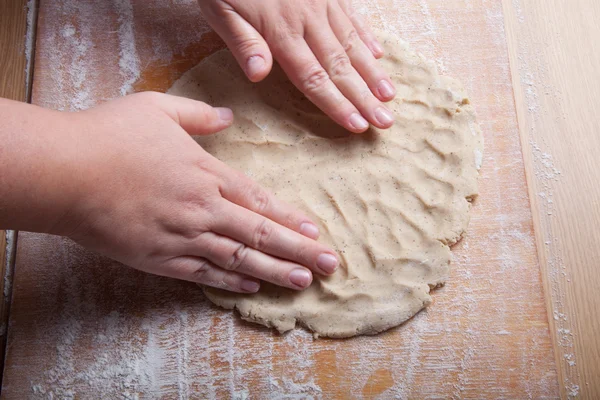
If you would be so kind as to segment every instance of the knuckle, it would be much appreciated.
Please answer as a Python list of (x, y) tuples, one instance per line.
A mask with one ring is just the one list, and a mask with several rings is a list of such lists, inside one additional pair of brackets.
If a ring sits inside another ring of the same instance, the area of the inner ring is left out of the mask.
[(226, 264), (225, 268), (230, 271), (236, 271), (244, 264), (247, 257), (248, 252), (248, 248), (244, 244), (240, 244), (240, 245), (233, 253)]
[(370, 89), (360, 90), (360, 97), (361, 101), (365, 102), (370, 101), (374, 99), (374, 97)]
[(197, 237), (193, 241), (193, 243), (198, 246), (198, 249), (203, 252), (205, 258), (210, 259), (214, 259), (218, 257), (220, 248), (219, 243), (217, 239), (217, 235), (210, 231), (206, 231), (202, 233)]
[(273, 234), (273, 227), (268, 220), (264, 219), (258, 226), (254, 234), (253, 242), (252, 244), (255, 249), (260, 250), (265, 249), (267, 244), (270, 240)]
[(274, 283), (281, 286), (286, 286), (288, 281), (289, 281), (287, 273), (283, 272), (280, 264), (274, 262), (269, 265), (269, 272), (267, 277), (265, 277), (266, 280)]
[(284, 215), (282, 217), (282, 221), (280, 224), (287, 227), (292, 227), (297, 225), (299, 220), (300, 221), (305, 218), (300, 214), (294, 212), (286, 211)]
[(262, 42), (256, 37), (247, 37), (245, 38), (240, 38), (234, 43), (234, 47), (242, 53), (247, 56), (252, 55), (258, 51), (256, 50), (262, 48)]
[(289, 50), (289, 44), (304, 40), (303, 25), (298, 15), (291, 10), (284, 10), (279, 17), (279, 20), (273, 23), (263, 23), (260, 32), (263, 33), (263, 37), (267, 42), (273, 52), (280, 54)]
[(202, 283), (208, 283), (209, 279), (208, 278), (208, 274), (210, 270), (210, 263), (205, 259), (200, 259), (197, 265), (193, 268), (191, 273), (192, 281)]
[(357, 43), (357, 42), (360, 38), (358, 32), (354, 29), (352, 29), (346, 34), (342, 44), (343, 47), (346, 52), (347, 53), (351, 52), (355, 47)]
[(303, 264), (310, 265), (309, 259), (310, 259), (309, 255), (312, 253), (308, 247), (304, 245), (300, 245), (302, 246), (298, 246), (295, 252), (295, 260)]
[(251, 191), (251, 198), (253, 202), (253, 207), (256, 213), (262, 214), (268, 210), (271, 202), (269, 194), (263, 189), (259, 187), (254, 187)]
[(326, 71), (319, 66), (316, 65), (309, 68), (307, 73), (305, 75), (301, 80), (301, 90), (305, 93), (311, 94), (317, 92), (321, 91), (329, 82), (330, 78)]
[(340, 53), (333, 56), (331, 60), (331, 68), (330, 75), (335, 78), (335, 77), (339, 77), (348, 75), (351, 71), (352, 67), (349, 57), (344, 53)]

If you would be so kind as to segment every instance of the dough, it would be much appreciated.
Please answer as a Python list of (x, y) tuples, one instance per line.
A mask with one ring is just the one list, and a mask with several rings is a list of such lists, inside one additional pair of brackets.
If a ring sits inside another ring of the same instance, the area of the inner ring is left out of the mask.
[(226, 163), (243, 171), (282, 199), (306, 211), (319, 225), (322, 241), (335, 249), (341, 257), (341, 267), (332, 277), (320, 278), (317, 274), (310, 288), (300, 292), (263, 283), (259, 293), (251, 295), (237, 294), (211, 288), (203, 288), (211, 302), (228, 309), (237, 309), (243, 318), (285, 332), (301, 324), (318, 335), (338, 338), (377, 333), (402, 323), (431, 303), (430, 289), (444, 284), (448, 276), (451, 253), (449, 246), (459, 241), (468, 225), (470, 202), (476, 195), (478, 171), (482, 153), (482, 134), (475, 120), (475, 113), (461, 85), (453, 79), (439, 76), (433, 63), (411, 50), (405, 42), (395, 38), (382, 37), (387, 56), (380, 62), (394, 82), (398, 92), (396, 99), (388, 105), (398, 118), (390, 130), (372, 129), (363, 134), (352, 134), (332, 122), (296, 90), (277, 66), (263, 83), (249, 83), (229, 51), (221, 51), (207, 58), (175, 82), (169, 93), (204, 101), (212, 105), (232, 107), (236, 117), (234, 126), (213, 136), (197, 138), (198, 143), (209, 152)]

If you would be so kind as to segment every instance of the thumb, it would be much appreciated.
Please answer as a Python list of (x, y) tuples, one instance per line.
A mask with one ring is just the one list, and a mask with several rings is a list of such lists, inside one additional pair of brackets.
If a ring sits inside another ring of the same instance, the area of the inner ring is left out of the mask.
[(273, 58), (268, 45), (260, 33), (246, 20), (231, 8), (215, 10), (208, 9), (204, 10), (206, 19), (224, 41), (251, 82), (258, 82), (262, 80), (270, 73), (273, 63)]
[(205, 135), (218, 132), (230, 126), (233, 121), (233, 112), (228, 108), (214, 107), (202, 102), (190, 99), (166, 94), (162, 94), (161, 108), (190, 135)]

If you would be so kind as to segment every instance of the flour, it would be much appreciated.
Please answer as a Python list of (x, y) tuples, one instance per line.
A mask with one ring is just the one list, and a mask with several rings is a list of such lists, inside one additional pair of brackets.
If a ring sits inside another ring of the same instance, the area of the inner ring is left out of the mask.
[(5, 260), (0, 260), (0, 262), (4, 262), (5, 268), (4, 276), (2, 278), (4, 281), (4, 290), (3, 292), (4, 300), (7, 304), (11, 302), (12, 292), (13, 276), (14, 272), (14, 266), (16, 247), (16, 241), (17, 235), (15, 231), (10, 231), (5, 231), (6, 242), (5, 253)]
[[(539, 97), (557, 96), (560, 102), (561, 93), (554, 88), (543, 85), (539, 82), (550, 82), (543, 77), (549, 75), (548, 66), (540, 62), (541, 57), (535, 57), (535, 53), (541, 50), (536, 46), (532, 48), (526, 47), (527, 41), (520, 41), (518, 52), (519, 77), (523, 90), (531, 123), (527, 128), (530, 133), (529, 145), (533, 156), (533, 169), (536, 177), (535, 184), (535, 189), (539, 198), (537, 202), (540, 209), (540, 232), (547, 235), (541, 239), (545, 245), (543, 250), (549, 272), (549, 282), (552, 317), (556, 328), (556, 340), (559, 347), (559, 358), (564, 364), (564, 384), (569, 398), (577, 397), (579, 393), (579, 378), (573, 368), (576, 364), (575, 354), (572, 350), (574, 345), (571, 332), (574, 322), (566, 313), (566, 300), (564, 287), (571, 282), (562, 256), (560, 244), (552, 228), (555, 203), (553, 198), (555, 186), (560, 184), (561, 176), (561, 170), (555, 164), (554, 158), (546, 149), (545, 143), (538, 143), (533, 140), (533, 133), (540, 129), (538, 125), (540, 113), (543, 109), (540, 104), (544, 100)], [(519, 23), (527, 23), (521, 5), (521, 0), (513, 0), (513, 6)], [(533, 64), (529, 64), (528, 60), (533, 60)], [(536, 133), (535, 137), (544, 137)]]
[(421, 9), (421, 12), (424, 18), (424, 22), (426, 30), (423, 35), (427, 36), (431, 36), (436, 43), (438, 41), (436, 28), (430, 11), (427, 2), (424, 0), (419, 0), (418, 2)]
[[(576, 365), (575, 354), (567, 351), (573, 348), (572, 335), (564, 335), (563, 332), (570, 332), (572, 322), (565, 313), (565, 292), (559, 288), (570, 283), (566, 266), (563, 261), (557, 237), (552, 234), (552, 228), (550, 219), (554, 214), (553, 187), (560, 182), (561, 171), (555, 164), (552, 155), (544, 150), (545, 146), (530, 139), (529, 143), (533, 156), (533, 167), (540, 190), (537, 194), (541, 200), (537, 202), (540, 208), (542, 227), (539, 231), (548, 235), (543, 238), (546, 251), (546, 261), (549, 269), (550, 285), (550, 295), (552, 303), (552, 313), (558, 335), (557, 340), (561, 354), (561, 358), (566, 365), (565, 386), (569, 397), (577, 396), (579, 387), (577, 383), (579, 378), (568, 370)], [(522, 86), (523, 85), (526, 102), (532, 123), (531, 130), (535, 130), (541, 108), (538, 90), (542, 89), (545, 96), (557, 92), (539, 84), (548, 72), (546, 66), (540, 65), (531, 65), (525, 60), (534, 59), (525, 56), (531, 49), (523, 47), (523, 41), (519, 50), (519, 73)], [(519, 22), (525, 21), (519, 1), (515, 0), (513, 3)]]
[(492, 29), (498, 28), (502, 30), (502, 35), (498, 35), (492, 36), (494, 43), (498, 46), (504, 46), (506, 42), (505, 40), (504, 23), (504, 16), (501, 8), (490, 8), (486, 10), (484, 16), (486, 24)]
[(25, 86), (28, 90), (27, 99), (29, 99), (32, 74), (32, 70), (34, 45), (35, 45), (34, 40), (36, 36), (36, 28), (37, 10), (36, 8), (37, 0), (27, 0), (27, 25), (25, 41), (25, 54), (26, 58), (25, 77)]
[(475, 157), (476, 169), (479, 170), (480, 170), (483, 162), (483, 156), (482, 152), (476, 149), (475, 152)]
[(521, 6), (520, 7), (521, 0), (512, 0), (513, 7), (514, 7), (517, 18), (517, 19), (520, 23), (524, 23), (525, 22), (525, 18)]
[(122, 96), (131, 93), (132, 89), (132, 85), (136, 82), (140, 75), (139, 64), (139, 60), (136, 49), (136, 44), (134, 32), (133, 12), (133, 8), (130, 0), (114, 0), (114, 4), (118, 14), (119, 29), (118, 31), (120, 50), (120, 58), (119, 62), (120, 72), (124, 80), (120, 90)]

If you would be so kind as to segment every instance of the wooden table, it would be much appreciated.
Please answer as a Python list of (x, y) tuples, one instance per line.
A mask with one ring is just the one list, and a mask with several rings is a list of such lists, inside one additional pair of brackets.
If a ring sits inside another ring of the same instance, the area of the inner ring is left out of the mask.
[[(600, 5), (594, 1), (569, 2), (565, 0), (544, 2), (504, 1), (500, 12), (489, 12), (484, 16), (486, 23), (495, 24), (501, 19), (506, 36), (516, 111), (533, 218), (537, 249), (556, 366), (561, 397), (596, 398), (600, 396), (599, 370), (597, 362), (600, 357), (600, 323), (595, 316), (600, 305), (600, 297), (593, 292), (600, 282), (600, 251), (597, 246), (600, 235), (596, 226), (600, 218), (600, 189), (593, 150), (600, 148), (599, 123), (593, 107), (600, 99), (600, 84), (597, 72), (600, 67), (600, 57), (597, 43), (584, 39), (598, 37), (600, 29), (596, 21), (600, 15)], [(25, 18), (22, 6), (13, 1), (5, 10), (0, 9), (0, 43), (12, 43), (11, 49), (22, 49)], [(431, 41), (423, 40), (430, 48), (417, 48), (436, 58), (436, 35), (451, 34), (439, 26), (438, 3), (420, 1), (418, 5), (407, 6), (420, 8), (422, 20)], [(25, 83), (24, 72), (25, 60), (22, 51), (0, 54), (0, 65), (16, 65), (8, 75), (2, 67), (2, 96), (8, 97), (15, 92), (13, 81)], [(391, 385), (392, 374), (385, 370), (368, 381), (362, 392), (363, 397), (373, 397)], [(170, 81), (172, 70), (154, 66), (151, 77), (138, 77), (131, 82), (138, 89), (165, 89), (149, 86), (148, 82)], [(325, 352), (318, 357), (319, 366), (324, 370), (335, 368), (335, 354)], [(336, 378), (325, 374), (318, 377), (317, 386), (335, 382)], [(479, 2), (465, 1), (465, 13), (481, 8)], [(184, 58), (176, 62), (182, 72), (190, 67), (192, 62)], [(23, 100), (27, 96), (24, 85), (11, 97)], [(17, 374), (18, 363), (6, 363), (7, 373)], [(461, 387), (455, 387), (446, 394), (461, 398)], [(87, 259), (87, 255), (71, 252), (64, 257)], [(292, 342), (282, 344), (290, 351), (295, 351)], [(41, 398), (40, 388), (33, 387), (31, 392)], [(44, 366), (44, 358), (38, 354), (38, 365)], [(512, 388), (523, 388), (519, 382), (513, 382)], [(486, 380), (477, 380), (478, 384), (485, 385)], [(522, 390), (521, 398), (528, 394)], [(227, 351), (226, 347), (215, 350)]]
[[(30, 71), (31, 60), (26, 56), (27, 52), (32, 55), (33, 49), (27, 47), (26, 37), (28, 28), (27, 23), (28, 19), (26, 1), (9, 1), (0, 3), (0, 97), (20, 101), (28, 101), (30, 95), (29, 91)], [(12, 276), (16, 243), (16, 232), (10, 232), (6, 233), (0, 229), (0, 292), (2, 296), (0, 302), (0, 359), (3, 365), (10, 305)], [(33, 20), (33, 8), (29, 15), (29, 20)], [(30, 27), (30, 34), (34, 33), (34, 27)]]

